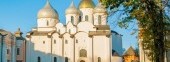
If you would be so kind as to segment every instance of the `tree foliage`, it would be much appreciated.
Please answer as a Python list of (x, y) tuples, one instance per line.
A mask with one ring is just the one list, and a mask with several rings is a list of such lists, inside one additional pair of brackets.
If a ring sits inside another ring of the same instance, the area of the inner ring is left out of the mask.
[[(166, 43), (165, 36), (166, 26), (170, 25), (169, 24), (170, 18), (166, 13), (166, 9), (164, 8), (170, 8), (169, 1), (170, 0), (100, 0), (108, 9), (110, 14), (114, 14), (116, 11), (121, 11), (118, 8), (122, 7), (125, 9), (121, 10), (122, 12), (123, 10), (125, 14), (128, 14), (122, 20), (118, 22), (120, 27), (128, 27), (128, 24), (129, 22), (137, 20), (138, 21), (139, 31), (140, 29), (140, 34), (142, 34), (142, 36), (143, 42), (142, 40), (143, 49), (145, 50), (145, 54), (147, 54), (147, 55), (151, 61), (156, 62), (164, 62), (164, 54), (166, 50)], [(115, 10), (116, 9), (118, 10)]]

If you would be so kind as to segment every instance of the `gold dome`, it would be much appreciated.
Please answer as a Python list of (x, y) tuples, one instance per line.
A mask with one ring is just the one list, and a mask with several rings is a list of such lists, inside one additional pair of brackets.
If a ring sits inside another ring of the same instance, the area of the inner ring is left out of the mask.
[(71, 4), (70, 4), (69, 8), (66, 9), (65, 14), (80, 14), (80, 12), (75, 6), (73, 2), (73, 0)]
[(79, 5), (79, 9), (84, 8), (94, 8), (95, 6), (94, 2), (91, 0), (81, 0), (80, 4)]
[(52, 7), (48, 1), (47, 0), (46, 6), (45, 4), (44, 8), (41, 9), (38, 13), (37, 17), (40, 18), (51, 18), (58, 19), (58, 14), (56, 10)]

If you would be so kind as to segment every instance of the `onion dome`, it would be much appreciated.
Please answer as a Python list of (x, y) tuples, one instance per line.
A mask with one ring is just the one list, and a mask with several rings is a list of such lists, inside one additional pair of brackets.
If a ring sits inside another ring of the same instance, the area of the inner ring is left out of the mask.
[(84, 8), (94, 8), (95, 6), (94, 2), (91, 0), (81, 0), (80, 4), (79, 5), (79, 9)]
[(51, 18), (58, 19), (58, 14), (56, 10), (50, 5), (49, 1), (48, 0), (45, 6), (43, 6), (45, 7), (40, 10), (39, 11), (37, 17), (40, 18)]
[(80, 14), (80, 12), (75, 6), (73, 2), (72, 2), (69, 7), (70, 8), (66, 9), (65, 13), (68, 14)]
[(107, 11), (105, 7), (100, 3), (95, 7), (94, 12), (97, 13), (107, 13)]

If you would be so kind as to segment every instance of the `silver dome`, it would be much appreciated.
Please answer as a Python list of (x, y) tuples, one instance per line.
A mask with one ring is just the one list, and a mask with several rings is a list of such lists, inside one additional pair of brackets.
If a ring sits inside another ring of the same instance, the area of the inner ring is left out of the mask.
[(65, 14), (80, 14), (80, 10), (78, 10), (75, 6), (73, 2), (72, 2), (69, 7), (69, 8), (66, 9)]
[(95, 7), (94, 12), (97, 13), (107, 13), (107, 11), (105, 7), (100, 3)]

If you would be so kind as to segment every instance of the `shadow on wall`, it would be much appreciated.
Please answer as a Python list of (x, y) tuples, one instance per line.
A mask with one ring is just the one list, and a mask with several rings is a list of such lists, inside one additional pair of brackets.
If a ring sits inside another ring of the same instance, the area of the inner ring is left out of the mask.
[[(27, 41), (27, 47), (25, 48), (27, 48), (26, 52), (27, 50), (26, 57), (26, 62), (64, 62), (65, 61), (65, 57), (61, 56), (62, 55), (57, 55), (53, 53), (48, 53), (36, 50), (34, 50), (34, 43), (33, 43), (29, 41)], [(67, 60), (68, 61), (69, 61), (68, 57)], [(42, 48), (43, 48), (43, 47), (42, 46)]]

